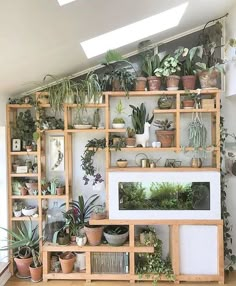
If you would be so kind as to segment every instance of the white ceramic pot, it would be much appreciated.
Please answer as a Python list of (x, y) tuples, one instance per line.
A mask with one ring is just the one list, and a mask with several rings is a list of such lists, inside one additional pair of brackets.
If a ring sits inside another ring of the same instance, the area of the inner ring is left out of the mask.
[(120, 129), (124, 128), (125, 124), (123, 123), (112, 123), (112, 127), (115, 129)]
[(83, 237), (76, 237), (76, 242), (78, 246), (84, 246), (85, 245), (87, 241), (87, 237), (85, 236), (81, 236)]

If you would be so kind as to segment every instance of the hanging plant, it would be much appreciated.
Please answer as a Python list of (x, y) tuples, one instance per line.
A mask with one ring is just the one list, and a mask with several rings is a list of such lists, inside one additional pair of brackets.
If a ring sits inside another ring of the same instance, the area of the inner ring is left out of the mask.
[(93, 177), (93, 185), (95, 185), (104, 181), (100, 173), (98, 173), (94, 165), (94, 161), (93, 159), (98, 149), (104, 149), (106, 146), (106, 139), (98, 139), (94, 138), (94, 139), (88, 141), (88, 142), (85, 146), (86, 148), (84, 152), (83, 156), (81, 156), (81, 164), (82, 170), (86, 173), (83, 177), (84, 183), (86, 185), (89, 183), (90, 179), (89, 177)]
[(194, 150), (198, 150), (200, 148), (206, 149), (207, 131), (206, 127), (205, 126), (202, 121), (201, 117), (202, 116), (197, 113), (194, 115), (193, 113), (193, 117), (188, 127), (188, 134), (189, 142), (189, 146), (194, 148)]

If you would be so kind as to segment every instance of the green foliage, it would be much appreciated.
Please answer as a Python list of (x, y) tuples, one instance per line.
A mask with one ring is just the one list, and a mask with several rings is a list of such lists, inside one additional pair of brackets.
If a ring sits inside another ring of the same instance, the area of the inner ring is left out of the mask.
[(116, 234), (117, 235), (126, 233), (128, 231), (128, 227), (127, 226), (117, 225), (112, 225), (105, 227), (104, 232), (105, 232), (109, 234), (114, 234), (114, 235)]
[(205, 126), (198, 116), (196, 116), (190, 123), (188, 127), (188, 134), (189, 142), (189, 146), (194, 147), (195, 150), (197, 150), (200, 148), (206, 148), (207, 132), (207, 130)]
[(103, 64), (110, 64), (115, 62), (124, 60), (122, 56), (118, 51), (114, 50), (108, 50), (105, 55), (105, 63)]
[(149, 77), (151, 76), (155, 76), (155, 75), (154, 71), (161, 66), (161, 61), (158, 53), (154, 54), (152, 49), (152, 51), (148, 51), (144, 56), (142, 64), (142, 70), (145, 76)]
[(145, 188), (142, 185), (142, 183), (124, 182), (120, 182), (119, 185), (119, 198), (122, 203), (121, 208), (124, 209), (134, 210), (141, 209), (145, 209), (145, 205), (147, 204), (145, 192)]
[(170, 281), (174, 281), (175, 279), (171, 263), (169, 256), (165, 259), (162, 258), (162, 241), (155, 236), (152, 235), (150, 240), (148, 236), (145, 242), (146, 246), (154, 246), (154, 253), (137, 253), (136, 256), (136, 264), (135, 262), (136, 268), (136, 272), (139, 276), (140, 280), (143, 276), (147, 278), (152, 277), (154, 286), (155, 285), (157, 285), (157, 282), (159, 278), (163, 275)]
[(135, 130), (133, 128), (129, 127), (127, 127), (127, 134), (128, 138), (134, 138), (135, 136)]
[(133, 105), (129, 105), (132, 109), (131, 117), (133, 126), (135, 130), (136, 134), (143, 134), (144, 132), (144, 126), (145, 122), (148, 122), (150, 124), (152, 123), (154, 116), (154, 114), (149, 120), (149, 114), (146, 115), (146, 108), (144, 104), (145, 103), (141, 103), (140, 107), (136, 107)]
[(15, 251), (14, 252), (14, 256), (16, 257), (18, 256), (27, 250), (27, 257), (32, 256), (32, 249), (38, 251), (40, 238), (37, 233), (38, 226), (34, 227), (32, 226), (32, 222), (29, 216), (29, 223), (28, 225), (25, 221), (21, 221), (17, 222), (16, 231), (12, 230), (1, 227), (0, 228), (1, 229), (5, 231), (9, 236), (8, 240), (8, 245), (0, 247), (0, 251), (11, 250)]
[(226, 272), (230, 272), (234, 270), (234, 266), (236, 263), (236, 256), (234, 253), (233, 255), (232, 246), (232, 225), (230, 219), (230, 214), (228, 210), (226, 202), (227, 196), (227, 174), (224, 170), (223, 165), (223, 159), (225, 155), (225, 141), (228, 137), (232, 137), (235, 142), (236, 138), (236, 135), (228, 132), (227, 128), (224, 127), (224, 119), (221, 115), (220, 120), (220, 141), (221, 163), (221, 216), (223, 220), (224, 224), (223, 228), (224, 246), (225, 268)]
[[(83, 196), (81, 195), (78, 196), (78, 200), (72, 200), (69, 204), (72, 209), (64, 213), (65, 218), (69, 220), (68, 225), (74, 224), (73, 225), (79, 224), (80, 226), (84, 226), (88, 221), (92, 212), (97, 205), (95, 203), (99, 197), (99, 195), (95, 194), (93, 194), (85, 201)], [(61, 206), (62, 207), (66, 205), (64, 202)]]
[(161, 130), (171, 130), (170, 128), (172, 123), (174, 122), (172, 121), (170, 121), (167, 119), (163, 120), (155, 120), (153, 125), (157, 127)]
[(94, 163), (93, 160), (94, 156), (98, 150), (99, 148), (104, 149), (106, 146), (106, 139), (98, 139), (94, 138), (94, 139), (88, 141), (88, 142), (85, 147), (85, 151), (84, 152), (82, 157), (81, 155), (81, 165), (82, 169), (85, 173), (83, 179), (85, 183), (86, 186), (90, 180), (88, 176), (93, 177), (93, 186), (94, 184), (103, 182), (103, 180), (100, 174), (96, 172), (96, 169), (93, 164)]
[(36, 127), (35, 122), (31, 114), (31, 112), (29, 109), (24, 112), (20, 112), (16, 119), (16, 121), (14, 125), (13, 126), (13, 137), (21, 139), (22, 141), (26, 141), (26, 145), (31, 145), (33, 140), (33, 135), (36, 131)]

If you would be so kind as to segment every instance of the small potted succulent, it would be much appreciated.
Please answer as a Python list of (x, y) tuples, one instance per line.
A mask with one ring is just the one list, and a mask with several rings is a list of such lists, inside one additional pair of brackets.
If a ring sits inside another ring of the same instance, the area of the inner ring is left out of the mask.
[(136, 133), (134, 129), (130, 127), (127, 127), (127, 138), (125, 139), (126, 141), (126, 147), (135, 147), (136, 145), (136, 140), (135, 135)]
[(172, 128), (172, 125), (173, 121), (170, 121), (167, 119), (163, 120), (155, 120), (154, 122), (154, 126), (158, 127), (158, 131), (157, 129), (156, 132), (157, 141), (161, 142), (161, 147), (167, 148), (172, 146), (173, 144), (174, 139), (175, 135), (175, 129)]
[(58, 183), (57, 184), (56, 189), (56, 193), (58, 196), (63, 195), (65, 191), (65, 187), (64, 183), (60, 182)]
[(195, 93), (191, 93), (190, 90), (185, 90), (185, 92), (184, 97), (182, 101), (182, 105), (184, 109), (193, 109), (194, 107), (196, 108), (200, 106), (200, 95)]
[(95, 220), (99, 220), (104, 219), (106, 218), (107, 214), (106, 210), (104, 206), (96, 206), (93, 211), (90, 218)]
[(112, 127), (115, 129), (124, 128), (125, 124), (125, 120), (121, 117), (122, 112), (123, 114), (124, 108), (121, 100), (120, 99), (116, 107), (116, 109), (117, 117), (114, 118), (112, 123)]
[(15, 201), (13, 207), (14, 216), (17, 217), (21, 217), (22, 213), (23, 203), (20, 201)]

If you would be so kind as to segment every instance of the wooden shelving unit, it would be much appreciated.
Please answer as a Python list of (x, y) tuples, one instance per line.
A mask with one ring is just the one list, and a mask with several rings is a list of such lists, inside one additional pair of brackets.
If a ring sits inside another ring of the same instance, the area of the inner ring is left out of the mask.
[[(139, 279), (135, 272), (135, 253), (142, 252), (150, 253), (153, 252), (153, 247), (141, 246), (137, 246), (135, 242), (135, 227), (139, 225), (168, 225), (170, 229), (170, 239), (171, 259), (175, 276), (176, 282), (185, 281), (217, 281), (222, 284), (224, 280), (223, 227), (222, 220), (111, 220), (108, 219), (100, 221), (90, 221), (91, 224), (99, 224), (103, 225), (114, 224), (129, 225), (129, 242), (125, 245), (121, 247), (113, 247), (106, 245), (80, 247), (76, 245), (61, 246), (48, 243), (40, 246), (43, 254), (43, 280), (46, 281), (50, 279), (78, 279), (90, 281), (93, 280), (125, 280), (133, 282)], [(8, 166), (9, 211), (9, 228), (13, 228), (13, 224), (21, 220), (27, 220), (27, 216), (18, 218), (12, 216), (13, 210), (13, 201), (20, 199), (29, 200), (36, 200), (38, 208), (38, 217), (33, 219), (35, 223), (39, 223), (39, 234), (42, 235), (43, 231), (43, 222), (44, 218), (42, 208), (42, 200), (46, 199), (53, 200), (57, 199), (66, 201), (66, 207), (69, 208), (69, 202), (71, 198), (72, 180), (73, 175), (72, 164), (73, 159), (72, 148), (72, 140), (73, 134), (78, 133), (88, 134), (92, 133), (96, 134), (103, 133), (108, 143), (111, 133), (118, 133), (125, 136), (126, 129), (115, 129), (111, 128), (111, 102), (113, 98), (121, 98), (126, 96), (126, 92), (104, 92), (104, 103), (98, 104), (87, 104), (85, 108), (100, 109), (104, 110), (104, 129), (87, 129), (79, 130), (70, 128), (73, 124), (72, 111), (78, 107), (76, 104), (64, 104), (64, 130), (48, 130), (41, 134), (41, 138), (38, 142), (37, 151), (30, 152), (22, 151), (13, 152), (11, 149), (11, 124), (16, 118), (18, 110), (27, 109), (32, 109), (33, 107), (27, 104), (19, 105), (13, 104), (7, 105), (7, 123)], [(157, 99), (163, 95), (172, 96), (175, 102), (175, 109), (165, 110), (156, 109), (152, 110), (156, 118), (160, 115), (166, 114), (174, 117), (176, 129), (176, 135), (175, 146), (168, 148), (154, 148), (150, 147), (142, 148), (121, 148), (121, 152), (138, 152), (165, 153), (182, 152), (182, 146), (180, 146), (181, 130), (180, 122), (181, 118), (193, 112), (210, 114), (211, 126), (212, 131), (211, 144), (215, 147), (209, 147), (209, 151), (214, 153), (211, 166), (205, 166), (201, 168), (192, 168), (189, 166), (182, 166), (178, 168), (169, 168), (162, 166), (155, 168), (143, 168), (132, 166), (125, 168), (118, 168), (112, 165), (111, 161), (111, 157), (115, 149), (105, 148), (105, 158), (106, 180), (108, 183), (108, 172), (151, 172), (196, 171), (201, 172), (216, 171), (220, 171), (220, 149), (219, 145), (220, 139), (220, 90), (212, 89), (214, 90), (201, 90), (201, 94), (207, 95), (215, 99), (215, 108), (211, 109), (198, 109), (186, 110), (181, 108), (181, 102), (185, 92), (180, 90), (174, 91), (149, 91), (139, 92), (133, 91), (129, 92), (129, 99), (131, 103), (135, 98), (148, 97)], [(180, 272), (180, 253), (179, 228), (183, 225), (210, 225), (216, 226), (218, 235), (217, 237), (218, 253), (218, 275), (185, 275)], [(20, 196), (12, 195), (12, 182), (14, 178), (34, 177), (40, 182), (45, 175), (46, 169), (46, 134), (53, 134), (63, 135), (65, 139), (65, 182), (66, 192), (64, 196), (48, 195), (41, 194), (41, 184), (38, 182), (38, 195), (34, 196)], [(119, 274), (96, 274), (91, 272), (91, 252), (125, 252), (129, 253), (129, 273)], [(67, 274), (50, 272), (50, 257), (52, 252), (73, 251), (86, 253), (86, 271)], [(12, 163), (15, 157), (28, 156), (37, 156), (38, 160), (38, 174), (18, 174), (12, 173)], [(49, 104), (43, 104), (41, 108), (50, 108)], [(194, 149), (186, 146), (185, 151), (190, 151)], [(150, 280), (154, 277), (147, 278), (144, 276), (141, 280)], [(107, 205), (109, 205), (108, 188), (107, 190)], [(167, 280), (163, 275), (159, 280)], [(192, 89), (191, 93), (198, 93)], [(36, 119), (38, 115), (36, 112)]]

